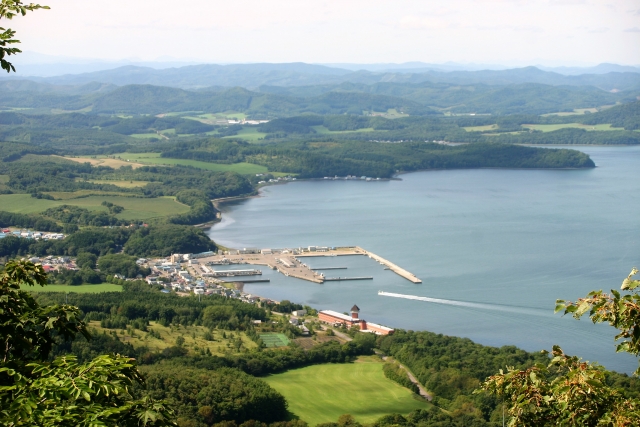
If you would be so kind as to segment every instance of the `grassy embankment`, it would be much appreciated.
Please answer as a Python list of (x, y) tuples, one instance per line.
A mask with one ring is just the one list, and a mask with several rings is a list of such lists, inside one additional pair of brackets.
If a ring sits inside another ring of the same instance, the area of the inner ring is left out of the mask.
[[(176, 201), (173, 197), (143, 198), (116, 196), (93, 196), (61, 200), (36, 199), (27, 194), (13, 194), (9, 195), (0, 195), (0, 205), (4, 211), (22, 213), (38, 213), (50, 208), (66, 204), (77, 206), (91, 210), (109, 210), (100, 204), (105, 201), (124, 207), (125, 211), (115, 216), (127, 220), (146, 220), (185, 213), (189, 211), (189, 207)], [(49, 193), (57, 198), (62, 198), (71, 193)], [(80, 195), (75, 192), (75, 196)]]
[(100, 321), (91, 321), (88, 325), (100, 334), (104, 332), (109, 334), (115, 331), (121, 341), (129, 343), (135, 347), (146, 347), (153, 351), (160, 351), (168, 347), (176, 346), (176, 340), (180, 335), (184, 340), (183, 347), (193, 354), (200, 350), (208, 348), (212, 354), (220, 356), (230, 352), (235, 353), (244, 349), (257, 349), (257, 344), (249, 339), (243, 332), (235, 331), (225, 331), (216, 329), (211, 332), (213, 340), (205, 340), (205, 333), (209, 331), (205, 326), (164, 326), (152, 321), (148, 329), (161, 337), (155, 337), (146, 332), (137, 329), (128, 331), (120, 329), (109, 329), (100, 327)]
[(264, 378), (270, 385), (286, 397), (291, 412), (311, 425), (328, 422), (336, 422), (339, 416), (347, 413), (353, 415), (360, 423), (370, 423), (387, 414), (396, 413), (406, 414), (417, 409), (426, 409), (430, 404), (413, 395), (409, 390), (386, 378), (382, 370), (383, 364), (377, 356), (360, 357), (356, 363), (348, 364), (330, 364), (316, 365), (290, 371)]

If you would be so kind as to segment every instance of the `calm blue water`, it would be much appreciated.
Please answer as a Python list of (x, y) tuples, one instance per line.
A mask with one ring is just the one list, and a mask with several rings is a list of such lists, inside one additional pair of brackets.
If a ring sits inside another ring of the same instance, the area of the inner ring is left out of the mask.
[[(415, 286), (366, 257), (333, 257), (308, 261), (311, 266), (346, 266), (350, 269), (337, 271), (334, 276), (375, 276), (373, 281), (331, 282), (320, 285), (286, 277), (266, 269), (262, 269), (272, 282), (245, 286), (247, 292), (279, 300), (286, 299), (324, 309), (347, 311), (355, 302), (361, 309), (362, 318), (394, 327), (468, 337), (477, 342), (494, 346), (515, 345), (533, 352), (559, 343), (566, 351), (622, 372), (632, 372), (638, 364), (633, 356), (614, 353), (614, 328), (552, 314), (556, 298), (575, 300), (592, 290), (618, 288), (633, 266), (640, 266), (640, 147), (578, 147), (592, 156), (598, 167), (591, 170), (456, 170), (420, 172), (403, 175), (401, 181), (370, 182), (344, 181), (308, 181), (264, 188), (261, 197), (224, 205), (223, 221), (210, 231), (211, 238), (227, 246), (272, 248), (317, 245), (327, 246), (358, 245), (388, 259), (420, 277), (424, 283)], [(377, 290), (451, 300), (458, 306), (378, 296)]]

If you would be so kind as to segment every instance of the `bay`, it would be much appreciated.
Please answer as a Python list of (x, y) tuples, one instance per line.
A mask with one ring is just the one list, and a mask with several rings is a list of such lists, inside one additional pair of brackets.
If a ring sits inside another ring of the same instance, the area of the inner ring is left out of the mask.
[[(591, 155), (598, 168), (586, 170), (521, 170), (487, 169), (426, 171), (401, 175), (399, 181), (303, 181), (263, 188), (259, 197), (223, 204), (223, 220), (209, 231), (211, 238), (225, 246), (269, 248), (358, 245), (393, 262), (417, 275), (424, 283), (415, 285), (387, 270), (373, 260), (363, 257), (329, 257), (307, 262), (313, 267), (335, 266), (349, 267), (334, 276), (374, 276), (374, 280), (315, 284), (283, 276), (270, 270), (262, 269), (271, 282), (244, 286), (246, 292), (278, 300), (286, 299), (318, 308), (344, 312), (357, 303), (364, 319), (392, 327), (433, 332), (469, 338), (480, 343), (493, 346), (514, 345), (532, 352), (560, 344), (566, 352), (628, 374), (637, 367), (637, 359), (627, 354), (615, 354), (613, 338), (616, 330), (606, 325), (593, 325), (587, 318), (579, 321), (553, 313), (555, 299), (575, 300), (595, 289), (618, 289), (633, 266), (640, 266), (640, 147), (575, 147)], [(446, 300), (447, 304), (378, 296), (378, 290)]]

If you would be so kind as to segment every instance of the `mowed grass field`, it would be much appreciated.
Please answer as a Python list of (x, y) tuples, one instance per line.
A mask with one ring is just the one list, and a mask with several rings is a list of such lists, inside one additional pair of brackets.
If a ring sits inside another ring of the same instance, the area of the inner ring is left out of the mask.
[(212, 171), (229, 172), (236, 172), (240, 174), (248, 174), (267, 173), (268, 169), (264, 166), (244, 162), (240, 163), (230, 164), (211, 163), (187, 159), (180, 159), (164, 158), (160, 157), (160, 153), (120, 153), (114, 155), (126, 160), (130, 160), (132, 163), (141, 164), (176, 165), (192, 166), (197, 168)]
[(371, 423), (384, 415), (394, 413), (407, 414), (416, 409), (427, 409), (430, 404), (415, 397), (409, 390), (386, 378), (382, 370), (384, 364), (375, 356), (358, 358), (359, 362), (348, 364), (323, 364), (293, 370), (264, 378), (271, 386), (285, 396), (289, 404), (289, 411), (311, 425), (319, 423), (336, 422), (340, 415), (351, 414), (361, 423)]
[(33, 292), (49, 292), (90, 293), (113, 292), (121, 292), (123, 288), (119, 285), (107, 283), (101, 284), (87, 284), (78, 286), (56, 285), (48, 285), (44, 287), (36, 286), (21, 286), (21, 289)]
[(36, 213), (41, 212), (49, 208), (67, 204), (77, 206), (91, 210), (108, 210), (100, 204), (105, 201), (124, 207), (124, 211), (116, 216), (119, 218), (129, 220), (143, 220), (180, 214), (189, 211), (189, 207), (176, 201), (171, 197), (147, 198), (140, 198), (116, 196), (92, 196), (75, 199), (61, 200), (49, 200), (32, 198), (29, 194), (14, 194), (10, 195), (0, 195), (0, 205), (4, 211), (22, 213)]
[(267, 134), (258, 131), (257, 126), (253, 125), (249, 125), (242, 128), (244, 129), (238, 131), (237, 135), (227, 136), (223, 137), (223, 139), (236, 138), (242, 139), (248, 142), (255, 142), (264, 138)]

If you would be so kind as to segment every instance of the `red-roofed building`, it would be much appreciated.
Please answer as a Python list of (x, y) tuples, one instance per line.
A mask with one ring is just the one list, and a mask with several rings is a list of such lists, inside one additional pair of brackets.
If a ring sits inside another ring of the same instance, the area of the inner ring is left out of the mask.
[(321, 321), (335, 326), (342, 325), (349, 329), (354, 326), (358, 326), (362, 332), (369, 332), (381, 335), (389, 335), (394, 333), (394, 329), (374, 323), (371, 323), (359, 318), (359, 314), (360, 308), (356, 305), (354, 305), (351, 310), (351, 316), (330, 310), (325, 310), (319, 311), (318, 316)]

